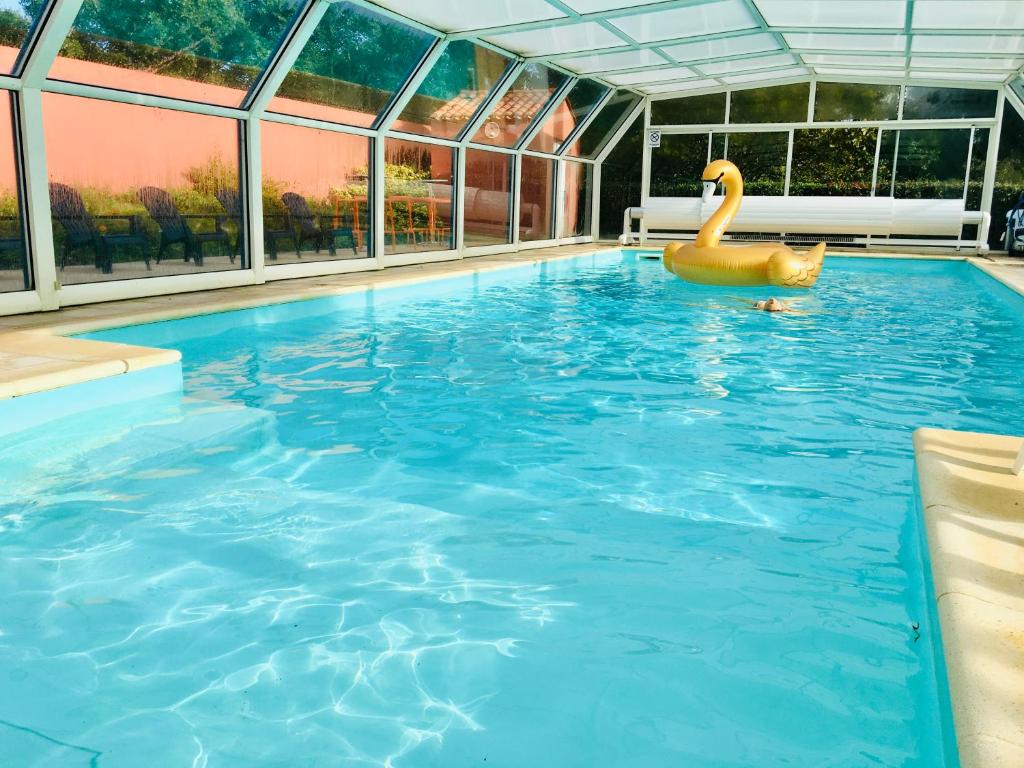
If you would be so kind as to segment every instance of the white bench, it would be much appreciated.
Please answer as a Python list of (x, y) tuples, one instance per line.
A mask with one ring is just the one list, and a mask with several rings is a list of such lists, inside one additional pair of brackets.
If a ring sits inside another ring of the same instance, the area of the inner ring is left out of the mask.
[[(812, 197), (748, 196), (743, 198), (737, 217), (728, 228), (728, 232), (756, 232), (867, 236), (904, 236), (921, 235), (951, 237), (960, 245), (961, 228), (968, 224), (979, 224), (978, 237), (967, 244), (985, 251), (989, 217), (988, 213), (965, 211), (963, 200), (899, 199), (888, 197)], [(639, 218), (641, 243), (650, 235), (662, 239), (674, 236), (656, 234), (668, 230), (698, 230), (719, 207), (725, 197), (716, 195), (706, 204), (698, 197), (650, 197), (642, 207), (626, 209), (622, 243), (632, 242), (632, 221)], [(932, 245), (947, 245), (951, 243), (931, 242)]]

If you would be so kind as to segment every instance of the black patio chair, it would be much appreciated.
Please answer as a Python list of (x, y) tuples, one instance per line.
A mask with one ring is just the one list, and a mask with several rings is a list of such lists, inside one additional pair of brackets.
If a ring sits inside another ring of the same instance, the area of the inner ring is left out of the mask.
[[(185, 262), (192, 258), (196, 266), (203, 266), (203, 248), (206, 243), (215, 242), (222, 243), (228, 251), (232, 264), (235, 260), (235, 253), (228, 232), (223, 228), (224, 216), (220, 214), (181, 214), (169, 194), (164, 189), (148, 186), (138, 190), (138, 197), (160, 229), (161, 239), (157, 255), (157, 263), (159, 264), (166, 249), (174, 244), (182, 244)], [(200, 222), (208, 221), (213, 223), (212, 231), (198, 231), (190, 222)]]
[(314, 216), (305, 198), (297, 193), (289, 192), (282, 195), (281, 199), (288, 211), (289, 222), (295, 235), (297, 252), (301, 250), (302, 243), (309, 241), (315, 244), (317, 254), (325, 244), (331, 256), (336, 256), (337, 239), (346, 237), (354, 254), (358, 254), (357, 245), (352, 227), (348, 225), (342, 226), (334, 226), (332, 216)]
[[(299, 250), (294, 234), (288, 225), (288, 217), (284, 214), (264, 213), (264, 238), (270, 260), (278, 260), (278, 241), (285, 240), (291, 240), (298, 256)], [(242, 209), (239, 193), (233, 189), (221, 189), (215, 195), (231, 219), (238, 221), (239, 227), (241, 233)], [(240, 255), (240, 237), (236, 237), (235, 249)]]
[[(89, 214), (79, 193), (73, 188), (65, 184), (53, 182), (49, 184), (52, 217), (61, 225), (65, 232), (59, 268), (64, 269), (73, 251), (87, 248), (93, 250), (96, 267), (107, 273), (112, 273), (113, 258), (119, 248), (130, 247), (141, 247), (147, 270), (151, 268), (145, 235), (140, 226), (138, 217), (134, 215), (113, 215), (93, 216)], [(110, 232), (108, 228), (119, 221), (123, 224), (123, 231)], [(97, 221), (102, 222), (104, 229), (99, 228)]]

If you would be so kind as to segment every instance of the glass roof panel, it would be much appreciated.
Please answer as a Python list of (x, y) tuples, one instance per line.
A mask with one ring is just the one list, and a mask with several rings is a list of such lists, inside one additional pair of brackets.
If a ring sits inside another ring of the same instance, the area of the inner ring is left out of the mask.
[(917, 0), (914, 7), (913, 29), (995, 29), (1024, 27), (1024, 4), (1017, 0), (970, 0), (970, 2), (950, 2), (946, 0)]
[(735, 84), (765, 80), (786, 78), (803, 76), (808, 74), (806, 69), (799, 67), (795, 68), (765, 72), (756, 72), (752, 73), (728, 76), (723, 78), (726, 83)]
[(590, 79), (581, 79), (575, 83), (569, 91), (565, 100), (554, 109), (541, 129), (530, 143), (529, 149), (540, 152), (557, 152), (572, 133), (592, 112), (609, 91), (608, 87)]
[(966, 69), (980, 69), (1010, 71), (1020, 68), (1024, 63), (1024, 59), (1004, 58), (964, 58), (945, 56), (934, 56), (930, 57), (914, 56), (911, 60), (911, 66), (923, 68), (928, 67)]
[(450, 139), (455, 138), (478, 110), (486, 97), (500, 80), (512, 60), (486, 47), (477, 45), (468, 40), (456, 40), (449, 44), (394, 124), (396, 130)]
[(426, 2), (422, 0), (375, 0), (376, 4), (432, 27), (448, 32), (472, 30), (511, 24), (566, 18), (566, 16), (544, 0), (446, 0), (442, 2)]
[(367, 128), (373, 125), (396, 91), (407, 79), (436, 38), (429, 34), (355, 5), (337, 4), (331, 6), (306, 45), (269, 106), (271, 111)]
[(0, 0), (0, 74), (9, 74), (13, 72), (21, 49), (32, 28), (37, 21), (45, 0)]
[(499, 100), (473, 138), (475, 142), (497, 146), (510, 147), (517, 143), (525, 132), (569, 78), (566, 74), (535, 62), (526, 65), (506, 94)]
[(902, 56), (877, 56), (834, 54), (802, 54), (801, 58), (805, 63), (816, 65), (820, 64), (827, 65), (848, 65), (870, 67), (894, 67), (902, 69), (906, 67), (906, 58)]
[(566, 153), (572, 156), (581, 156), (593, 159), (600, 152), (628, 118), (639, 103), (641, 97), (628, 91), (619, 91), (609, 100), (586, 129), (573, 143)]
[(554, 54), (586, 53), (592, 50), (625, 45), (623, 40), (597, 23), (589, 22), (580, 24), (544, 28), (490, 36), (485, 36), (485, 40), (506, 49), (529, 56), (534, 56)]
[(878, 51), (887, 52), (896, 51), (901, 52), (905, 50), (906, 38), (903, 34), (884, 35), (880, 34), (854, 34), (806, 32), (784, 33), (785, 39), (791, 48), (803, 50), (838, 51)]
[(1016, 54), (1024, 53), (1024, 36), (1003, 35), (920, 35), (912, 38), (911, 49), (913, 53), (936, 53), (943, 54), (963, 52), (969, 53)]
[(589, 13), (635, 7), (654, 4), (663, 0), (565, 0), (565, 4), (569, 6), (574, 10), (580, 13)]
[(609, 19), (611, 23), (637, 41), (643, 43), (754, 28), (760, 26), (742, 0), (714, 0), (714, 2), (633, 16)]
[(240, 3), (229, 0), (212, 0), (202, 3), (182, 3), (171, 13), (166, 0), (85, 0), (71, 30), (49, 72), (49, 78), (226, 106), (239, 106), (277, 48), (282, 37), (294, 19), (300, 0), (270, 0)]
[(1007, 73), (1001, 72), (982, 72), (976, 71), (971, 73), (930, 70), (911, 70), (908, 75), (914, 79), (937, 79), (963, 81), (968, 80), (973, 81), (996, 82), (1000, 82), (1005, 79)]
[(756, 4), (766, 22), (771, 26), (788, 27), (840, 27), (863, 28), (891, 28), (903, 30), (906, 11), (906, 0), (858, 0), (854, 2), (809, 2), (805, 0), (756, 0)]
[(781, 48), (776, 36), (768, 33), (757, 33), (712, 40), (706, 40), (663, 47), (660, 49), (681, 63), (685, 63), (689, 61), (743, 54), (773, 51)]
[(690, 78), (698, 76), (693, 70), (686, 67), (668, 67), (666, 68), (619, 75), (608, 75), (606, 79), (617, 85), (631, 85), (645, 83), (663, 82), (667, 80)]
[(771, 67), (797, 64), (795, 57), (789, 54), (782, 53), (774, 55), (753, 57), (744, 59), (738, 59), (722, 62), (698, 64), (699, 69), (705, 74), (714, 75), (729, 73), (749, 71)]
[(894, 79), (895, 78), (902, 79), (904, 74), (903, 69), (896, 70), (853, 68), (848, 68), (825, 66), (817, 66), (813, 68), (817, 74), (822, 75), (842, 76), (854, 78), (870, 77)]
[(655, 66), (665, 64), (666, 60), (650, 49), (643, 49), (635, 51), (626, 51), (615, 53), (596, 54), (557, 60), (557, 63), (576, 72), (585, 73), (592, 73), (646, 66)]
[(712, 88), (721, 84), (715, 79), (702, 79), (698, 80), (675, 83), (647, 85), (640, 86), (640, 89), (651, 94), (670, 94)]

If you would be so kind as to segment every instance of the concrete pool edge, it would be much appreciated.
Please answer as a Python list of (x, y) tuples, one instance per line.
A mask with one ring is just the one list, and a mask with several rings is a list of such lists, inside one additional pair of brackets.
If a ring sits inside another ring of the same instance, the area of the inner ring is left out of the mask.
[(152, 368), (180, 364), (181, 356), (177, 350), (145, 347), (64, 337), (40, 331), (17, 331), (0, 334), (0, 402), (71, 386), (137, 372)]
[(931, 565), (936, 608), (939, 619), (957, 743), (963, 768), (984, 768), (1001, 765), (1024, 765), (1024, 478), (1013, 473), (1013, 464), (1024, 438), (924, 428), (915, 431), (914, 442), (920, 500)]

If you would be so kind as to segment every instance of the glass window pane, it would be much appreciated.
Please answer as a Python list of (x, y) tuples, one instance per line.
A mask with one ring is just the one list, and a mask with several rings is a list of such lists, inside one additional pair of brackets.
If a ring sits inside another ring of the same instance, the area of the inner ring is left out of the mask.
[[(702, 193), (701, 175), (708, 162), (708, 133), (696, 134), (663, 134), (660, 147), (652, 149), (651, 172), (651, 195), (658, 197), (699, 197)], [(602, 187), (604, 183), (604, 172), (602, 172)]]
[(447, 250), (453, 247), (452, 213), (454, 206), (454, 187), (453, 176), (455, 149), (445, 146), (388, 138), (385, 144), (385, 236), (384, 250), (386, 254)]
[(32, 27), (38, 20), (39, 14), (45, 4), (45, 0), (0, 0), (0, 74), (8, 74), (12, 73), (20, 51)]
[(521, 159), (522, 165), (520, 196), (520, 211), (519, 232), (521, 241), (552, 240), (554, 233), (553, 199), (555, 184), (556, 161), (525, 155)]
[(393, 126), (396, 130), (450, 139), (454, 139), (480, 108), (482, 102), (501, 78), (509, 64), (510, 59), (490, 49), (476, 45), (467, 40), (458, 40), (450, 43)]
[(58, 275), (62, 285), (237, 269), (245, 267), (244, 231), (239, 204), (239, 123), (230, 119), (44, 92), (43, 97), (45, 138)]
[(370, 140), (366, 137), (264, 121), (261, 130), (263, 178), (263, 197), (264, 249), (267, 265), (367, 257), (370, 252), (369, 180)]
[(600, 211), (600, 237), (616, 239), (621, 234), (623, 211), (628, 207), (639, 206), (641, 201), (641, 179), (643, 132), (643, 115), (636, 117), (621, 139), (610, 152), (602, 165), (602, 179), (600, 187), (601, 202)]
[(977, 211), (981, 209), (982, 187), (985, 168), (989, 137), (989, 128), (975, 128), (966, 200), (966, 210)]
[(495, 146), (510, 147), (517, 143), (538, 115), (567, 80), (569, 76), (536, 63), (526, 65), (512, 86), (493, 109), (472, 140), (476, 142)]
[(806, 122), (809, 99), (809, 83), (797, 83), (789, 85), (733, 91), (731, 97), (729, 123), (740, 124), (780, 122)]
[(589, 236), (591, 233), (593, 181), (593, 166), (589, 164), (566, 162), (564, 166), (565, 196), (561, 237)]
[(512, 190), (514, 155), (469, 148), (466, 155), (464, 216), (466, 247), (511, 243)]
[(725, 123), (726, 94), (723, 92), (704, 95), (673, 99), (655, 100), (651, 102), (651, 125), (712, 125)]
[(49, 74), (50, 78), (228, 106), (238, 106), (265, 67), (295, 15), (299, 0), (264, 0), (260, 2), (225, 0), (169, 4), (166, 0), (85, 0)]
[(816, 87), (814, 111), (814, 121), (888, 120), (897, 118), (900, 89), (899, 85), (878, 85), (818, 82)]
[(572, 145), (568, 151), (569, 155), (593, 158), (604, 148), (607, 143), (622, 126), (639, 102), (641, 98), (630, 92), (619, 92), (609, 100), (582, 134)]
[(948, 130), (900, 130), (895, 176), (895, 197), (907, 199), (957, 199), (963, 196), (970, 129), (952, 129)]
[(891, 130), (883, 130), (879, 152), (878, 170), (876, 175), (875, 196), (888, 197), (893, 196), (893, 174), (898, 144), (899, 131)]
[(997, 92), (993, 90), (951, 88), (939, 88), (928, 86), (907, 86), (903, 111), (903, 119), (934, 119), (994, 117), (996, 108)]
[(743, 177), (745, 193), (751, 195), (775, 196), (784, 194), (788, 145), (788, 132), (772, 132), (770, 133), (746, 133), (714, 134), (717, 143), (713, 144), (712, 159), (723, 157), (733, 162), (740, 170)]
[(568, 137), (582, 121), (586, 119), (601, 100), (610, 91), (607, 87), (591, 80), (581, 79), (570, 90), (565, 100), (555, 108), (540, 131), (530, 143), (529, 149), (540, 152), (557, 152)]
[(1024, 101), (1024, 76), (1019, 76), (1010, 83), (1010, 88), (1018, 98)]
[(33, 287), (31, 269), (25, 244), (22, 222), (13, 128), (12, 103), (13, 94), (0, 91), (0, 293), (5, 292), (29, 290)]
[(404, 25), (361, 7), (345, 3), (332, 5), (309, 40), (269, 106), (271, 111), (369, 128), (422, 59), (435, 38), (427, 33)]
[(795, 130), (790, 185), (790, 196), (870, 196), (878, 129), (874, 128), (837, 128), (827, 129)]

